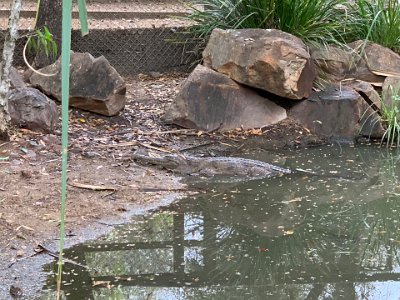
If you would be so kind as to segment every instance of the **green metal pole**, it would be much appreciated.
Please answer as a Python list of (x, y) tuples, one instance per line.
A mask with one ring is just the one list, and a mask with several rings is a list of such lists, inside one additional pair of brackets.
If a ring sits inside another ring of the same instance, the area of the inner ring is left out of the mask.
[[(68, 143), (69, 97), (70, 75), (70, 60), (71, 40), (72, 18), (72, 0), (62, 0), (62, 32), (61, 67), (61, 78), (62, 110), (62, 163), (61, 186), (61, 198), (60, 221), (60, 246), (57, 277), (57, 300), (60, 297), (62, 272), (63, 256), (65, 236), (65, 220), (67, 196), (67, 173), (68, 151)], [(78, 0), (79, 13), (81, 25), (82, 36), (88, 34), (87, 15), (85, 0)]]
[(62, 5), (62, 41), (61, 62), (62, 66), (61, 69), (62, 117), (62, 164), (61, 187), (61, 199), (60, 222), (60, 249), (58, 265), (57, 288), (59, 292), (61, 289), (61, 281), (65, 232), (65, 220), (67, 192), (67, 171), (68, 149), (68, 126), (69, 90), (70, 68), (71, 31), (72, 25), (71, 23), (72, 15), (72, 0), (63, 0)]

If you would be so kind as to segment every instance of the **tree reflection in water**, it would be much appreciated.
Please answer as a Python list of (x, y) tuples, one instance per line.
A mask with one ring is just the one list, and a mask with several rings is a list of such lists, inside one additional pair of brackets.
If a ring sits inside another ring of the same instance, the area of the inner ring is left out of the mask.
[[(67, 263), (64, 290), (69, 299), (317, 299), (379, 299), (388, 291), (393, 295), (400, 295), (399, 251), (400, 243), (399, 217), (400, 203), (397, 193), (397, 157), (377, 151), (372, 162), (370, 153), (366, 156), (357, 149), (351, 149), (353, 157), (347, 153), (340, 159), (358, 162), (353, 165), (364, 170), (365, 177), (350, 181), (341, 181), (336, 178), (296, 175), (259, 181), (250, 181), (233, 185), (220, 186), (212, 193), (184, 200), (147, 215), (135, 217), (129, 225), (122, 226), (100, 240), (73, 247), (65, 255), (88, 268)], [(52, 285), (50, 277), (48, 287)]]

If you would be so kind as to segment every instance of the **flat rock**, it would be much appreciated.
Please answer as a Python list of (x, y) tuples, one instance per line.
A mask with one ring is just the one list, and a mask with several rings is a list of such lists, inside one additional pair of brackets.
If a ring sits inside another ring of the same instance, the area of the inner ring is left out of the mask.
[(305, 44), (298, 38), (290, 34), (274, 29), (249, 29), (227, 30), (214, 29), (212, 33), (203, 54), (204, 65), (228, 76), (232, 79), (240, 83), (253, 87), (261, 89), (285, 98), (294, 99), (302, 99), (309, 96), (315, 76), (315, 69), (310, 55)]
[[(363, 57), (369, 70), (376, 75), (385, 76), (400, 76), (400, 56), (388, 48), (371, 42), (369, 42), (365, 45)], [(358, 52), (364, 47), (364, 41), (357, 41), (348, 45), (354, 49)]]
[(166, 112), (162, 119), (168, 123), (172, 123), (187, 128), (192, 128), (209, 131), (224, 131), (242, 127), (245, 129), (258, 128), (276, 123), (286, 118), (286, 110), (273, 102), (261, 96), (254, 91), (238, 84), (227, 76), (200, 65), (198, 65), (188, 78), (171, 106)]
[(371, 108), (360, 94), (352, 88), (343, 86), (344, 87), (328, 87), (325, 91), (315, 92), (307, 99), (295, 105), (289, 112), (289, 116), (296, 120), (313, 133), (332, 140), (347, 141), (353, 141), (360, 135), (375, 137), (381, 136), (382, 132), (382, 127), (379, 122), (375, 123), (373, 117), (377, 115), (370, 110)]
[[(126, 101), (126, 88), (124, 80), (103, 56), (95, 58), (88, 53), (77, 53), (71, 52), (70, 98), (69, 99), (70, 106), (76, 107), (81, 109), (108, 116), (115, 115), (124, 108)], [(30, 77), (30, 81), (33, 86), (37, 87), (46, 94), (55, 98), (61, 102), (61, 63), (60, 59), (53, 64), (39, 70), (43, 74), (55, 74), (55, 76), (43, 76), (34, 72)]]
[(38, 90), (33, 88), (17, 88), (10, 91), (8, 99), (8, 108), (11, 119), (11, 123), (17, 126), (40, 132), (49, 133), (53, 132), (55, 130), (59, 116), (56, 103)]

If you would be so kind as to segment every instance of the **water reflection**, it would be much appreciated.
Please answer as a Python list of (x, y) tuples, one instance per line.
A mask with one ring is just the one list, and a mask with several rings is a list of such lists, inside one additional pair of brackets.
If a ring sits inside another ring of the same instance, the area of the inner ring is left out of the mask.
[[(300, 173), (277, 178), (222, 184), (202, 182), (203, 188), (213, 192), (184, 200), (147, 215), (135, 217), (130, 225), (122, 226), (100, 240), (75, 247), (67, 251), (66, 256), (75, 262), (65, 264), (64, 291), (67, 299), (305, 299), (400, 299), (400, 249), (398, 175), (398, 155), (375, 148), (348, 148), (319, 149), (285, 154), (286, 165), (319, 172), (321, 177)], [(49, 278), (47, 289), (53, 288), (53, 278)]]

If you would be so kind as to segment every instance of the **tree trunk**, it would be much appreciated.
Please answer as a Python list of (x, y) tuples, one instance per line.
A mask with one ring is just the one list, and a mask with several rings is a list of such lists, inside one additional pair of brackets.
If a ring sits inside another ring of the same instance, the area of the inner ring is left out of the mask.
[[(40, 0), (40, 4), (36, 22), (35, 29), (43, 29), (45, 25), (52, 35), (58, 49), (61, 49), (61, 38), (62, 22), (61, 24), (62, 16), (62, 0)], [(47, 57), (44, 50), (42, 50), (36, 54), (35, 61), (34, 61), (36, 68), (42, 68), (53, 63), (58, 57)]]
[(9, 31), (6, 35), (3, 49), (2, 62), (0, 69), (0, 139), (4, 139), (8, 136), (7, 131), (7, 122), (9, 117), (7, 111), (7, 101), (8, 93), (10, 88), (10, 84), (9, 75), (12, 64), (16, 39), (18, 38), (18, 25), (20, 12), (21, 8), (21, 4), (22, 0), (13, 0), (10, 11), (11, 11), (8, 25)]

